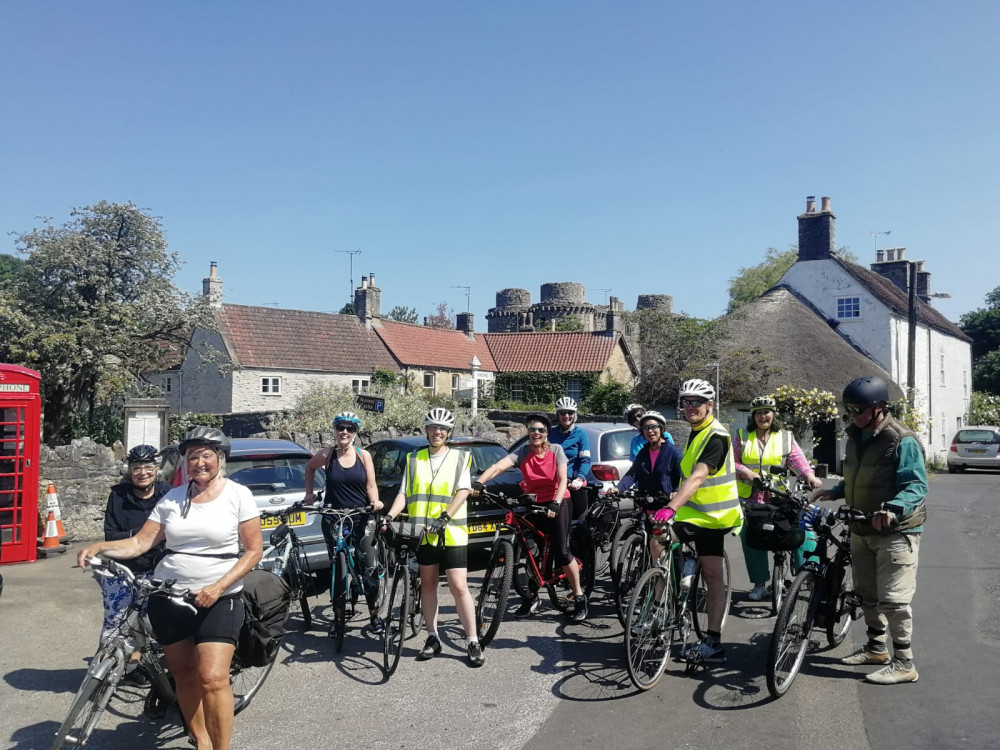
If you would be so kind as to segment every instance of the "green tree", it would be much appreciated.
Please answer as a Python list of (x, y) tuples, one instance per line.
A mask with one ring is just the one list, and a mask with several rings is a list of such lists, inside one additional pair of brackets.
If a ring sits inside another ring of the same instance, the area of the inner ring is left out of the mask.
[(740, 268), (736, 276), (729, 280), (729, 299), (728, 312), (732, 312), (747, 303), (759, 297), (776, 284), (797, 259), (798, 251), (794, 246), (786, 251), (780, 251), (774, 248), (768, 248), (764, 261), (754, 266)]
[(436, 314), (427, 317), (426, 324), (429, 327), (441, 329), (454, 329), (453, 316), (453, 312), (449, 307), (447, 302), (443, 301), (436, 305)]
[(981, 392), (973, 391), (970, 398), (969, 411), (965, 422), (970, 425), (1000, 425), (1000, 396)]
[(714, 379), (714, 363), (718, 360), (715, 346), (719, 327), (717, 322), (656, 310), (641, 310), (630, 314), (639, 331), (640, 365), (640, 380), (635, 389), (636, 401), (652, 406), (675, 402), (680, 382), (691, 377)]
[(0, 254), (0, 284), (7, 284), (16, 282), (22, 277), (23, 271), (24, 261), (14, 256), (4, 254)]
[(969, 312), (961, 317), (959, 326), (972, 340), (973, 374), (973, 389), (1000, 395), (1000, 287), (996, 287), (985, 296), (986, 307)]
[(575, 316), (568, 316), (557, 319), (555, 326), (555, 331), (584, 331), (584, 326), (581, 320)]
[(594, 414), (615, 415), (621, 415), (626, 405), (632, 402), (632, 393), (625, 385), (615, 380), (606, 382), (596, 383), (582, 404), (583, 411)]
[(339, 310), (338, 314), (345, 315), (356, 315), (356, 311), (354, 306), (352, 302), (348, 302)]
[(96, 408), (113, 403), (125, 393), (143, 390), (142, 373), (161, 369), (166, 358), (175, 356), (167, 344), (185, 346), (192, 328), (213, 329), (214, 323), (204, 298), (191, 299), (176, 288), (171, 280), (181, 264), (176, 254), (168, 251), (159, 219), (130, 203), (100, 203), (72, 211), (70, 220), (58, 227), (50, 223), (17, 236), (18, 251), (26, 256), (21, 280), (0, 293), (0, 358), (41, 371), (45, 440), (52, 444), (69, 441), (76, 423), (94, 424)]
[(397, 305), (391, 309), (387, 315), (388, 318), (395, 321), (414, 324), (418, 322), (418, 314), (415, 308), (400, 306)]

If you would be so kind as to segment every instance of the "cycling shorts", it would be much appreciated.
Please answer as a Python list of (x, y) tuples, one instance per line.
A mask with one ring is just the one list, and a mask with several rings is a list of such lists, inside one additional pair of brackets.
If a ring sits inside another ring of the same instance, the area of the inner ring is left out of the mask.
[(215, 642), (237, 645), (239, 634), (243, 624), (245, 613), (241, 593), (221, 597), (209, 608), (198, 608), (196, 613), (164, 596), (154, 595), (149, 598), (148, 607), (148, 615), (154, 632), (160, 645), (170, 645), (191, 638), (195, 644)]
[(673, 532), (681, 542), (693, 542), (699, 557), (713, 556), (722, 557), (724, 553), (724, 544), (726, 535), (732, 532), (733, 528), (711, 529), (684, 522), (677, 522), (673, 524)]
[(437, 545), (423, 544), (418, 547), (416, 557), (418, 564), (425, 566), (442, 565), (444, 570), (463, 568), (468, 568), (467, 557), (467, 546), (447, 546), (441, 547)]

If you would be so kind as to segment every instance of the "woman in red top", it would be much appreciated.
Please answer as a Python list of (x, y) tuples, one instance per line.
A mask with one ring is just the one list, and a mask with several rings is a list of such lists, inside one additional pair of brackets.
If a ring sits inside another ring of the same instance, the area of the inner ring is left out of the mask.
[[(550, 504), (547, 515), (556, 563), (562, 566), (574, 593), (574, 606), (571, 617), (574, 621), (583, 621), (587, 615), (587, 601), (581, 585), (579, 569), (570, 548), (570, 529), (572, 518), (572, 503), (565, 502), (569, 496), (567, 488), (567, 460), (561, 446), (549, 443), (547, 438), (551, 423), (545, 415), (535, 414), (526, 419), (529, 442), (485, 470), (473, 486), (474, 495), (483, 489), (484, 483), (510, 468), (519, 467), (523, 477), (520, 487), (527, 493), (536, 495), (536, 502)], [(514, 615), (523, 618), (535, 613), (540, 605), (537, 595), (532, 599), (524, 601)]]

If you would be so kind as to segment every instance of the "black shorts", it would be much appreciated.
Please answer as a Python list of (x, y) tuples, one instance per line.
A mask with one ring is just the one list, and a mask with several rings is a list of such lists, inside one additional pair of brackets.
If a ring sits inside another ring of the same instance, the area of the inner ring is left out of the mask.
[(416, 557), (418, 564), (425, 566), (442, 565), (444, 570), (456, 568), (468, 568), (467, 557), (467, 546), (447, 546), (441, 547), (437, 545), (423, 544), (418, 547)]
[(724, 543), (726, 535), (732, 532), (733, 528), (710, 529), (684, 522), (678, 522), (673, 524), (673, 530), (679, 541), (686, 542), (693, 541), (699, 557), (712, 556), (722, 557), (724, 553)]
[(150, 623), (160, 645), (170, 645), (192, 637), (195, 644), (210, 642), (226, 643), (236, 646), (244, 620), (245, 613), (241, 593), (231, 595), (221, 597), (209, 608), (198, 608), (196, 613), (172, 601), (168, 597), (154, 595), (149, 598), (148, 611)]

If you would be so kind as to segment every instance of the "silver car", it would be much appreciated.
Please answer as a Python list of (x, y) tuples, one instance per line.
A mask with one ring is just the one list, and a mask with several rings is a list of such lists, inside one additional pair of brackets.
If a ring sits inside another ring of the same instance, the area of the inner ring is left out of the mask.
[[(610, 487), (615, 486), (631, 466), (630, 453), (631, 441), (636, 432), (633, 428), (623, 422), (579, 422), (576, 426), (587, 434), (591, 455), (591, 473), (587, 481), (597, 480), (604, 484), (600, 494), (605, 494)], [(510, 447), (512, 453), (527, 441), (527, 436), (523, 436)]]
[(994, 426), (971, 426), (959, 430), (954, 437), (949, 448), (947, 461), (949, 474), (963, 471), (968, 468), (1000, 469), (1000, 427)]

